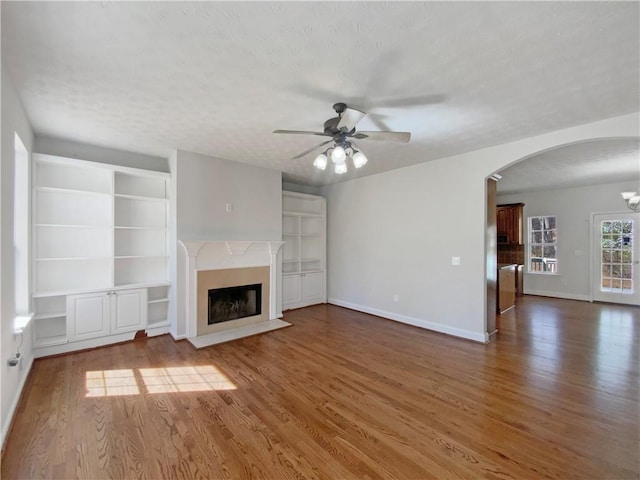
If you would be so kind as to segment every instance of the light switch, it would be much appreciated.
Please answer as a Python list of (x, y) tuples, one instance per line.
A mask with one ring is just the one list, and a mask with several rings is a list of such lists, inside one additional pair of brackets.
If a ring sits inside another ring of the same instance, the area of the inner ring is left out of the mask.
[(226, 212), (231, 212), (233, 209), (233, 204), (231, 203), (226, 203), (225, 208), (226, 208)]

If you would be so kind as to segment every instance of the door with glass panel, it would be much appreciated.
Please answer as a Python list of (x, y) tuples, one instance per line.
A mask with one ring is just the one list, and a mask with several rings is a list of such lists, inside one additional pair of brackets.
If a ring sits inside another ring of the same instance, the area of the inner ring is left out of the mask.
[(639, 265), (640, 255), (640, 242), (638, 237), (640, 214), (634, 213), (627, 214), (595, 214), (593, 218), (593, 255), (594, 263), (592, 283), (593, 293), (593, 300), (600, 301), (640, 305)]

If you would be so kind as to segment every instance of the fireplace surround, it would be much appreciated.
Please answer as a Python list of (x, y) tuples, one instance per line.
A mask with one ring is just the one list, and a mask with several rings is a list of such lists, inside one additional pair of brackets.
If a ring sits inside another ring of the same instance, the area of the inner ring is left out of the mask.
[[(180, 240), (178, 256), (178, 316), (184, 318), (185, 336), (198, 348), (206, 343), (204, 338), (212, 344), (290, 325), (277, 319), (282, 316), (279, 294), (280, 283), (277, 274), (277, 254), (284, 242), (277, 241), (186, 241)], [(208, 319), (209, 289), (261, 284), (261, 314), (209, 324)]]
[[(213, 269), (201, 270), (197, 272), (197, 335), (204, 335), (219, 331), (269, 320), (270, 267), (244, 267), (228, 269)], [(236, 288), (243, 285), (261, 285), (261, 301), (259, 314), (229, 320), (225, 322), (209, 323), (209, 302), (211, 290)]]

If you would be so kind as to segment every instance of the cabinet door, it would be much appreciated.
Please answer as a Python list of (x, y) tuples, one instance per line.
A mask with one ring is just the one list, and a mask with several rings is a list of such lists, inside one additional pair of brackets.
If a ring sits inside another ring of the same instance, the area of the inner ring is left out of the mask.
[(111, 333), (113, 334), (141, 330), (145, 328), (147, 323), (147, 289), (136, 289), (132, 290), (116, 291), (112, 298), (112, 324)]
[(316, 273), (308, 273), (302, 275), (302, 301), (305, 303), (324, 302), (324, 275), (321, 271)]
[(507, 234), (507, 208), (498, 207), (496, 211), (496, 225), (498, 235), (503, 235)]
[(507, 228), (508, 240), (510, 244), (517, 244), (519, 240), (517, 233), (517, 209), (513, 207), (509, 207), (507, 211)]
[(301, 283), (302, 275), (288, 275), (283, 277), (282, 286), (283, 298), (282, 300), (284, 309), (299, 304), (302, 300), (302, 285)]
[(108, 335), (110, 330), (110, 305), (111, 295), (107, 292), (101, 292), (88, 294), (70, 295), (67, 298), (67, 335), (69, 341), (75, 341), (94, 338)]

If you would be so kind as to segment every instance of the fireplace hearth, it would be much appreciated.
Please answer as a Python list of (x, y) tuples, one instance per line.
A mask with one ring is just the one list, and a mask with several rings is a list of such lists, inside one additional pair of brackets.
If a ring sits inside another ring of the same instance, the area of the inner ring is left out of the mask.
[(208, 289), (208, 315), (207, 319), (208, 325), (211, 325), (252, 316), (261, 315), (262, 299), (262, 284), (247, 285)]

